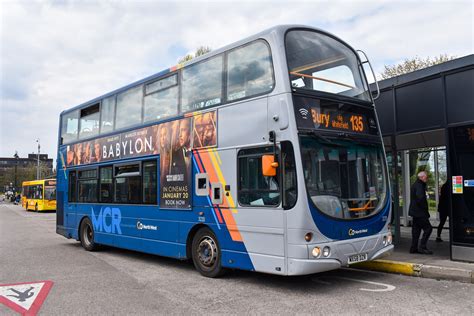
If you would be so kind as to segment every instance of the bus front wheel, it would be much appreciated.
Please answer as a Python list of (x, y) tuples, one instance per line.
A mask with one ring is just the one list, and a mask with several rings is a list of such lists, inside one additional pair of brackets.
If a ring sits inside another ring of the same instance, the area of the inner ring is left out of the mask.
[(93, 229), (92, 224), (89, 218), (85, 218), (82, 222), (80, 226), (80, 238), (81, 244), (84, 249), (88, 251), (94, 251), (98, 249), (98, 245), (94, 242), (94, 233)]
[(192, 258), (195, 268), (204, 276), (212, 278), (221, 276), (224, 272), (224, 270), (221, 265), (221, 251), (215, 234), (208, 228), (201, 228), (196, 234), (193, 239), (192, 246)]

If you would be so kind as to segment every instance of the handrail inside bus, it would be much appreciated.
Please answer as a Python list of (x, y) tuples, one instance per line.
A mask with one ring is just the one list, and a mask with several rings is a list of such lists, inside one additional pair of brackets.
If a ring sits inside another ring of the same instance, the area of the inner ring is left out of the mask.
[(353, 89), (356, 87), (350, 85), (324, 78), (318, 77), (313, 76), (304, 74), (297, 72), (291, 72), (289, 73), (296, 76), (300, 76), (309, 78), (313, 79), (327, 82), (339, 85)]
[(347, 58), (343, 55), (339, 56), (332, 58), (321, 61), (316, 62), (306, 65), (295, 68), (290, 71), (294, 72), (301, 72), (306, 70), (323, 66), (337, 62), (345, 59)]
[(362, 207), (356, 208), (347, 208), (352, 212), (356, 212), (365, 211), (370, 209), (374, 209), (376, 207), (369, 207), (369, 205), (370, 205), (372, 201), (370, 201)]

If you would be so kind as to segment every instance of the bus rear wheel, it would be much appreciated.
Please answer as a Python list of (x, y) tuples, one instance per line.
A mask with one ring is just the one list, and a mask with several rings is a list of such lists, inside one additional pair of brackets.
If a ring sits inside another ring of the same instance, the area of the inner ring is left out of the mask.
[(89, 218), (85, 218), (82, 222), (80, 226), (80, 238), (81, 244), (84, 249), (88, 251), (94, 251), (98, 249), (99, 248), (97, 244), (95, 243), (94, 238), (94, 233), (93, 229), (92, 224)]
[(221, 276), (225, 271), (221, 265), (221, 251), (215, 234), (208, 228), (201, 228), (196, 234), (193, 239), (192, 246), (192, 259), (195, 267), (201, 275), (212, 278)]

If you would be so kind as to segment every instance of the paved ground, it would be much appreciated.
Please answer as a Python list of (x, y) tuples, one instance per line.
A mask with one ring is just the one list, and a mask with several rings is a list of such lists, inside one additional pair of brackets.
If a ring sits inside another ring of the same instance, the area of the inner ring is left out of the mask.
[[(55, 283), (40, 312), (45, 315), (124, 314), (162, 314), (247, 313), (284, 314), (304, 313), (333, 314), (442, 314), (471, 315), (474, 308), (474, 285), (450, 281), (440, 281), (396, 275), (345, 269), (317, 275), (290, 278), (239, 271), (231, 272), (221, 279), (208, 279), (200, 276), (189, 263), (165, 258), (110, 248), (94, 253), (84, 251), (77, 242), (65, 239), (55, 233), (55, 213), (41, 214), (23, 211), (20, 207), (9, 204), (0, 204), (0, 284), (44, 280), (50, 280)], [(12, 311), (0, 304), (0, 315), (14, 315)]]
[(436, 237), (436, 233), (434, 228), (427, 247), (434, 252), (433, 255), (412, 254), (408, 253), (411, 245), (411, 227), (401, 227), (401, 233), (400, 244), (397, 245), (394, 252), (391, 256), (383, 258), (388, 260), (403, 261), (415, 263), (432, 265), (437, 266), (470, 270), (474, 270), (474, 263), (471, 263), (455, 261), (450, 261), (450, 254), (449, 233), (448, 229), (444, 229), (441, 236), (442, 236), (443, 242), (439, 243), (435, 241)]

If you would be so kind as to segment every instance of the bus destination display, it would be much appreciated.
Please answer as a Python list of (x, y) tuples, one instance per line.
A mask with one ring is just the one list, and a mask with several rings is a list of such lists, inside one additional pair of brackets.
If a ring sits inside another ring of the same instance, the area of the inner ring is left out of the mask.
[(346, 112), (330, 111), (327, 110), (323, 112), (320, 108), (311, 108), (311, 114), (312, 120), (316, 128), (335, 129), (347, 131), (351, 132), (362, 133), (367, 129), (367, 118), (364, 116)]
[(361, 108), (350, 107), (342, 108), (339, 104), (301, 97), (295, 97), (295, 110), (297, 119), (298, 127), (302, 129), (312, 129), (338, 131), (360, 134), (368, 134), (377, 135), (377, 125), (372, 111)]

